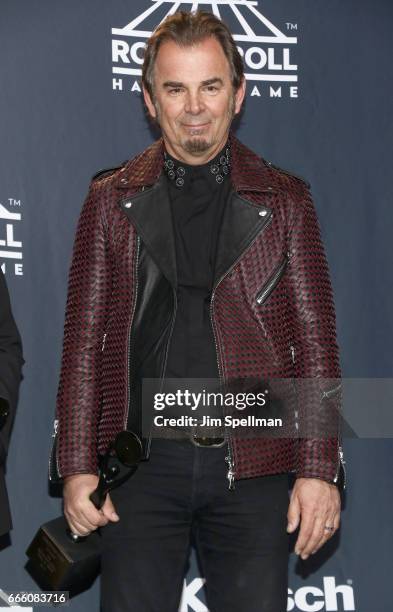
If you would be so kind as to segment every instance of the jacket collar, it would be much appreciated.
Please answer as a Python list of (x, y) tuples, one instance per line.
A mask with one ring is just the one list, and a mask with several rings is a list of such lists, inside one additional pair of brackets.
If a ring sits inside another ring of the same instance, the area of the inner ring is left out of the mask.
[[(236, 192), (247, 191), (257, 191), (262, 192), (279, 190), (280, 186), (275, 180), (274, 174), (265, 160), (257, 155), (242, 143), (230, 131), (229, 138), (231, 149), (231, 181)], [(164, 143), (161, 137), (141, 153), (127, 162), (117, 176), (116, 185), (119, 189), (126, 190), (130, 193), (154, 185), (158, 180), (163, 172), (164, 156)]]
[[(117, 185), (121, 190), (119, 205), (130, 221), (134, 225), (146, 248), (172, 286), (177, 288), (177, 272), (174, 234), (171, 217), (171, 211), (166, 178), (163, 171), (164, 147), (161, 138), (141, 154), (126, 164), (116, 178)], [(233, 189), (224, 210), (217, 247), (214, 277), (214, 286), (235, 263), (257, 235), (271, 220), (270, 196), (276, 190), (268, 174), (273, 174), (260, 158), (231, 135), (231, 177)], [(244, 192), (244, 196), (239, 195), (239, 191)], [(256, 192), (263, 192), (262, 197)]]

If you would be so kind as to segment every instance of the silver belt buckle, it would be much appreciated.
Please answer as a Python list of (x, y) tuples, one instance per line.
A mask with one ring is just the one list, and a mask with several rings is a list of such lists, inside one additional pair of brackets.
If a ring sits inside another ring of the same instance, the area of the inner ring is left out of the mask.
[(191, 440), (194, 445), (198, 447), (207, 448), (217, 448), (222, 447), (225, 443), (225, 438), (220, 436), (213, 437), (211, 436), (199, 436), (195, 434), (191, 434)]

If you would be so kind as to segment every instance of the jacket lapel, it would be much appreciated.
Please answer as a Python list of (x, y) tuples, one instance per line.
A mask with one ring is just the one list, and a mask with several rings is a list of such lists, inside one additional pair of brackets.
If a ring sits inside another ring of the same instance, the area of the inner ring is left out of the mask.
[(272, 213), (271, 209), (266, 206), (257, 206), (239, 196), (236, 192), (232, 192), (225, 206), (217, 246), (215, 264), (215, 270), (213, 284), (213, 288), (235, 263), (257, 235), (271, 220)]
[(149, 189), (133, 196), (121, 199), (120, 205), (131, 222), (132, 222), (150, 254), (164, 275), (173, 287), (177, 288), (177, 277), (175, 244), (171, 210), (165, 174), (161, 174), (157, 182)]
[(213, 288), (217, 285), (221, 278), (229, 271), (260, 232), (271, 222), (273, 213), (272, 208), (266, 204), (270, 203), (271, 197), (277, 190), (272, 184), (269, 168), (262, 159), (241, 143), (234, 135), (230, 132), (231, 158), (231, 179), (233, 190), (225, 206), (217, 247)]

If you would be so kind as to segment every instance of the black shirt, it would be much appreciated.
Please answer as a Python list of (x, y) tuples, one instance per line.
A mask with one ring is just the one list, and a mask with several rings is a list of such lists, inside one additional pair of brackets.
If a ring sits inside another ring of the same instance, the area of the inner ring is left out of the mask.
[[(177, 312), (167, 357), (166, 378), (219, 378), (215, 344), (210, 315), (210, 300), (214, 277), (215, 257), (221, 221), (225, 205), (230, 191), (229, 163), (229, 149), (227, 144), (216, 157), (207, 163), (196, 166), (185, 164), (166, 154), (166, 169), (175, 241), (178, 285), (177, 290)], [(179, 416), (179, 409), (175, 407), (173, 411), (165, 410), (165, 416)], [(199, 411), (192, 416), (201, 416), (203, 412)], [(208, 410), (209, 414), (213, 414), (214, 410)]]

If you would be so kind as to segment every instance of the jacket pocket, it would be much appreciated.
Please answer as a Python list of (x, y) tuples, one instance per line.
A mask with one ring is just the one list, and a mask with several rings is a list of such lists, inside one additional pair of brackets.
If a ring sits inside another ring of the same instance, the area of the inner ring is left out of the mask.
[(284, 273), (288, 263), (289, 259), (288, 254), (285, 254), (285, 256), (269, 278), (258, 292), (255, 298), (259, 305), (263, 304), (268, 298), (277, 285), (281, 279)]

